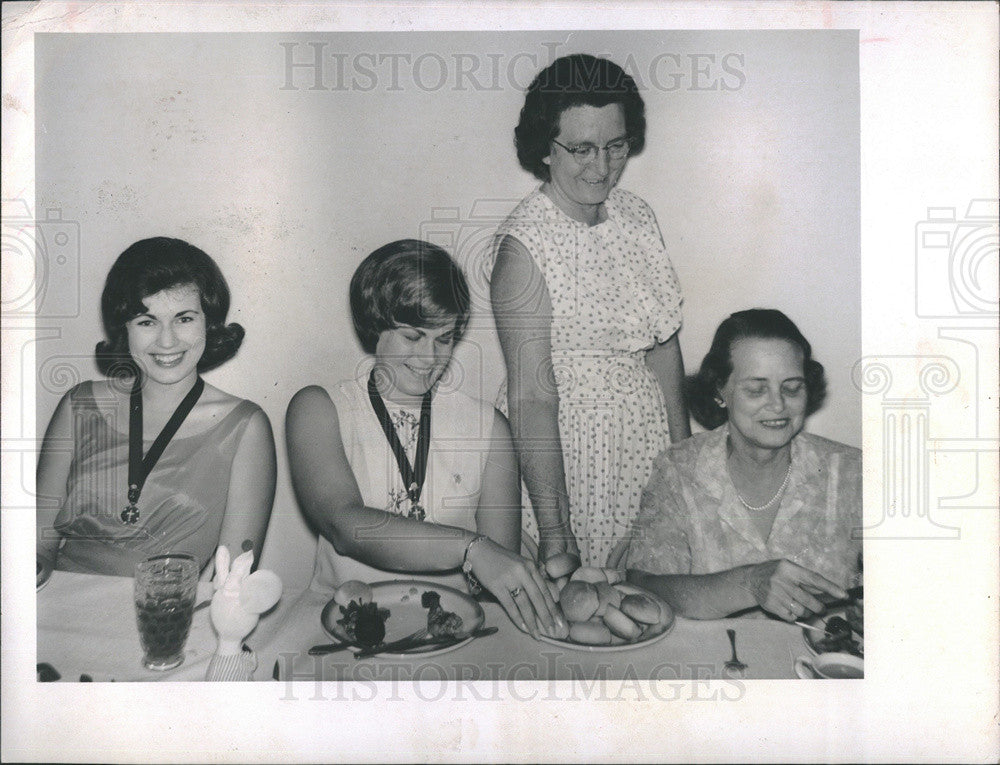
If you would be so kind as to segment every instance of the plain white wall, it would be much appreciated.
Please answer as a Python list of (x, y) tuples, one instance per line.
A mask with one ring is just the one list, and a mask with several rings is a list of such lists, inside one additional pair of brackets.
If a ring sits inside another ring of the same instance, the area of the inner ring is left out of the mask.
[[(108, 267), (136, 239), (157, 235), (181, 236), (217, 259), (234, 293), (230, 318), (247, 328), (246, 343), (235, 359), (207, 376), (214, 385), (259, 403), (272, 419), (278, 448), (279, 485), (263, 561), (295, 588), (308, 581), (315, 543), (294, 502), (288, 478), (283, 429), (285, 406), (296, 390), (309, 383), (332, 383), (354, 374), (362, 355), (350, 326), (346, 285), (357, 263), (376, 246), (401, 237), (422, 236), (450, 247), (469, 272), (478, 306), (468, 338), (455, 354), (465, 389), (492, 401), (502, 377), (502, 362), (486, 305), (481, 252), (497, 222), (536, 182), (517, 165), (511, 141), (526, 84), (551, 58), (576, 51), (608, 55), (638, 77), (647, 105), (647, 149), (628, 163), (621, 185), (646, 198), (656, 213), (685, 294), (682, 347), (689, 370), (697, 367), (719, 322), (732, 311), (754, 306), (780, 307), (797, 322), (828, 371), (830, 393), (826, 407), (810, 419), (809, 430), (856, 446), (861, 444), (861, 397), (850, 382), (851, 368), (860, 355), (859, 104), (857, 35), (841, 31), (666, 32), (137, 35), (36, 35), (36, 215), (55, 209), (80, 232), (69, 259), (52, 267), (70, 306), (63, 311), (47, 305), (38, 318), (37, 420), (43, 429), (60, 395), (76, 381), (97, 376), (90, 353), (100, 336), (99, 296)], [(309, 63), (318, 49), (323, 71), (285, 67), (289, 50), (297, 63)]]

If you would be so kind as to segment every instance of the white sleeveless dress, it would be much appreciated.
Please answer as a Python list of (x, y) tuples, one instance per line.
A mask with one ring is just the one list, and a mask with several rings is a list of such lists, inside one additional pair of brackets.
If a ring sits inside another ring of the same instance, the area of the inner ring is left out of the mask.
[[(432, 402), (431, 421), (431, 440), (425, 481), (419, 503), (425, 511), (424, 521), (475, 531), (482, 475), (488, 456), (495, 412), (491, 405), (439, 385)], [(368, 397), (367, 371), (356, 379), (341, 383), (328, 391), (337, 410), (344, 447), (363, 499), (367, 506), (406, 516), (413, 512), (392, 451)], [(356, 559), (340, 555), (325, 537), (320, 535), (311, 588), (328, 592), (345, 581), (354, 579), (369, 582), (412, 578), (426, 580), (468, 591), (460, 570), (447, 574), (391, 571), (376, 568)], [(412, 465), (414, 459), (420, 406), (408, 409), (385, 403)]]

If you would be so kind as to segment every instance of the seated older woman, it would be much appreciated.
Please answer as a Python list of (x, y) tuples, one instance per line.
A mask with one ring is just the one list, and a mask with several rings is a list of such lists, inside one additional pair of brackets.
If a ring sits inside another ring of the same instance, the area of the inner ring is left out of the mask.
[(691, 618), (718, 618), (755, 606), (790, 622), (822, 609), (821, 597), (843, 598), (857, 574), (861, 545), (861, 454), (858, 449), (803, 432), (806, 417), (819, 407), (825, 392), (823, 367), (812, 358), (810, 345), (791, 320), (778, 310), (753, 309), (733, 314), (720, 325), (698, 375), (690, 381), (690, 407), (696, 419), (711, 430), (668, 448), (658, 458), (643, 497), (628, 556), (629, 580), (664, 596), (680, 613)]

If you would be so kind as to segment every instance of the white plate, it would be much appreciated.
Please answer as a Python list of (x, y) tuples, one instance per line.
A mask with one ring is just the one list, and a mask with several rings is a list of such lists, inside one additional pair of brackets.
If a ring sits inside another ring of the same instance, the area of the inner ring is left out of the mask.
[[(391, 612), (385, 624), (386, 632), (384, 639), (386, 643), (401, 639), (427, 626), (428, 610), (421, 605), (422, 594), (430, 589), (440, 594), (440, 602), (443, 609), (456, 614), (462, 619), (461, 631), (471, 631), (483, 626), (485, 616), (481, 606), (468, 595), (450, 587), (422, 580), (394, 580), (372, 583), (373, 597), (379, 608), (387, 608)], [(323, 609), (321, 615), (321, 623), (325, 631), (339, 641), (348, 641), (348, 637), (337, 620), (344, 617), (339, 605), (332, 598)], [(472, 638), (443, 647), (427, 646), (397, 653), (382, 653), (378, 656), (394, 657), (432, 656), (456, 649), (469, 642)], [(360, 650), (352, 645), (351, 650)]]
[[(657, 631), (634, 642), (614, 645), (597, 645), (578, 643), (567, 640), (559, 640), (540, 634), (539, 639), (550, 644), (577, 651), (610, 652), (628, 651), (652, 645), (665, 637), (671, 632), (676, 621), (676, 617), (668, 626), (658, 625)], [(621, 583), (612, 586), (626, 594), (641, 594), (662, 604), (662, 599), (647, 590), (630, 584)]]
[[(847, 605), (833, 608), (804, 622), (806, 624), (824, 629), (826, 621), (832, 617), (837, 616), (846, 619)], [(814, 630), (803, 628), (802, 630), (805, 643), (812, 654), (816, 655), (820, 653), (817, 646), (817, 642), (825, 639), (823, 634)], [(852, 629), (852, 638), (858, 643), (863, 659), (864, 649), (864, 637)]]

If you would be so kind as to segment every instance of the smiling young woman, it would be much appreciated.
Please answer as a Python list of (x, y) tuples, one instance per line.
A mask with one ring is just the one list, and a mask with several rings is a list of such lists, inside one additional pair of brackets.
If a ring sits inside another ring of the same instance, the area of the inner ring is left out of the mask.
[(371, 582), (396, 578), (403, 572), (461, 589), (482, 585), (495, 595), (516, 625), (528, 632), (565, 636), (567, 629), (536, 566), (519, 555), (521, 510), (517, 466), (506, 419), (491, 406), (439, 385), (468, 322), (470, 310), (469, 290), (461, 270), (444, 249), (420, 240), (399, 240), (375, 250), (359, 265), (349, 285), (352, 317), (361, 345), (372, 356), (358, 377), (329, 387), (313, 385), (300, 390), (289, 403), (286, 424), (291, 475), (300, 506), (319, 532), (312, 589), (330, 592), (348, 580)]
[(108, 379), (78, 384), (63, 397), (47, 428), (38, 463), (37, 555), (41, 567), (132, 577), (136, 563), (153, 554), (187, 552), (195, 557), (207, 578), (211, 572), (210, 562), (219, 543), (238, 550), (250, 543), (259, 556), (272, 506), (276, 473), (273, 437), (267, 415), (256, 405), (206, 383), (200, 375), (234, 357), (245, 334), (238, 324), (226, 324), (230, 296), (224, 277), (213, 260), (201, 250), (181, 240), (161, 237), (138, 241), (121, 254), (107, 276), (101, 303), (106, 339), (97, 345), (97, 363)]
[(197, 374), (197, 366), (204, 352), (206, 339), (206, 324), (198, 288), (191, 284), (166, 289), (144, 298), (145, 311), (126, 323), (130, 355), (144, 375), (146, 384), (151, 386), (192, 385)]

